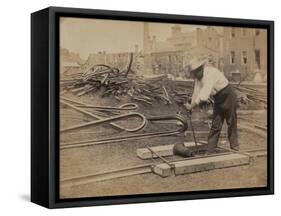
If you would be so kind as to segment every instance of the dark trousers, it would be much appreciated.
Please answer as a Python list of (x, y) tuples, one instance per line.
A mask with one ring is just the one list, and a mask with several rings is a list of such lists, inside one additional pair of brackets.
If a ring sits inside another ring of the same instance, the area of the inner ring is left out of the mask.
[(214, 96), (214, 105), (212, 125), (209, 133), (208, 140), (208, 148), (209, 152), (213, 152), (217, 145), (224, 121), (225, 119), (228, 127), (228, 139), (230, 143), (230, 147), (233, 148), (238, 147), (237, 122), (237, 97), (233, 89), (230, 85), (228, 85)]

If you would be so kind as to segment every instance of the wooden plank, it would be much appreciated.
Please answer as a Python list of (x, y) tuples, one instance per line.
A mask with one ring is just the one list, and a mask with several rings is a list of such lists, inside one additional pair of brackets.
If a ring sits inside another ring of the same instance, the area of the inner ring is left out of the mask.
[[(162, 145), (151, 147), (152, 151), (157, 152), (157, 154), (163, 157), (168, 156), (172, 156), (173, 154), (173, 150), (174, 144), (171, 144), (167, 145)], [(138, 157), (142, 159), (146, 159), (157, 158), (158, 156), (154, 154), (147, 148), (138, 148), (136, 152)], [(184, 142), (184, 145), (187, 147), (191, 147), (191, 148), (195, 146), (195, 143), (193, 142)], [(198, 143), (199, 146), (204, 145), (199, 143)]]
[[(216, 156), (212, 157), (213, 156), (202, 158), (185, 160), (174, 162), (174, 174), (176, 175), (192, 173), (205, 171), (210, 170), (230, 167), (244, 165), (249, 164), (250, 160), (248, 156), (237, 153), (232, 153), (232, 154)], [(153, 169), (154, 173), (155, 173), (163, 177), (165, 177), (169, 176), (173, 174), (173, 171), (171, 167), (165, 163), (163, 163), (156, 165)]]

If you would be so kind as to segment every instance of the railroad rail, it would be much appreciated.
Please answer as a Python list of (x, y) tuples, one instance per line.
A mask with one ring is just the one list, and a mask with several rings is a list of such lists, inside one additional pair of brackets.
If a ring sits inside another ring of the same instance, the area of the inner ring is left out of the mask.
[[(121, 136), (102, 138), (104, 139), (94, 139), (81, 141), (60, 143), (60, 149), (62, 150), (81, 147), (104, 144), (112, 143), (135, 140), (150, 138), (169, 136), (176, 135), (184, 132), (187, 130), (188, 126), (186, 118), (183, 116), (178, 114), (172, 115), (158, 116), (154, 116), (146, 117), (142, 114), (137, 112), (133, 112), (119, 113), (117, 115), (102, 117), (82, 108), (92, 108), (99, 111), (123, 111), (134, 110), (138, 108), (137, 105), (131, 103), (129, 104), (124, 104), (119, 107), (114, 107), (96, 106), (87, 104), (80, 102), (61, 96), (60, 102), (64, 105), (81, 113), (91, 117), (96, 119), (95, 120), (61, 129), (60, 132), (61, 133), (69, 132), (78, 129), (91, 126), (96, 126), (102, 124), (109, 124), (115, 128), (127, 132), (137, 132), (144, 128), (148, 123), (153, 123), (170, 122), (176, 125), (178, 127), (175, 129), (166, 130), (162, 131), (152, 132), (133, 134), (129, 134)], [(135, 128), (131, 128), (123, 127), (114, 121), (127, 119), (131, 117), (136, 117), (141, 119), (141, 123)]]
[(66, 149), (82, 147), (96, 145), (104, 144), (121, 142), (126, 141), (136, 140), (150, 138), (161, 137), (168, 136), (177, 135), (186, 131), (188, 127), (186, 119), (182, 116), (178, 115), (169, 115), (165, 116), (158, 116), (148, 117), (146, 118), (148, 122), (166, 121), (168, 120), (175, 121), (175, 120), (181, 123), (181, 124), (177, 129), (154, 132), (151, 132), (139, 134), (126, 135), (113, 137), (110, 137), (102, 139), (97, 139), (81, 141), (74, 142), (62, 143), (60, 145), (60, 149)]
[[(153, 163), (147, 163), (142, 165), (138, 165), (125, 168), (118, 169), (92, 174), (87, 175), (73, 178), (62, 179), (60, 182), (61, 187), (79, 186), (80, 185), (97, 182), (109, 180), (136, 175), (143, 174), (153, 173), (153, 168), (156, 164), (155, 162)], [(247, 155), (253, 158), (259, 157), (263, 157), (267, 155), (267, 150), (264, 148), (261, 148), (257, 149), (250, 149), (242, 151), (235, 153), (239, 153)], [(181, 158), (170, 161), (169, 162), (166, 158), (165, 160), (167, 163), (172, 164), (179, 161), (197, 159), (201, 158), (214, 157), (223, 155), (232, 154), (232, 151), (226, 151), (228, 152), (217, 153), (209, 155), (201, 155), (193, 157), (187, 158)]]

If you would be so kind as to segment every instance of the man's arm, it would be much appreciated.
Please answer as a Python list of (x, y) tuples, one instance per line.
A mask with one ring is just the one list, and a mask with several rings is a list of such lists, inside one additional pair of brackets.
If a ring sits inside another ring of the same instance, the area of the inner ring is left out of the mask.
[[(191, 104), (188, 104), (187, 102), (186, 106), (187, 110), (191, 110), (198, 105), (203, 101), (208, 101), (209, 98), (214, 87), (215, 81), (215, 77), (211, 76), (210, 75), (209, 73), (205, 73), (202, 81), (203, 82), (203, 86), (201, 89), (201, 86), (197, 87), (195, 86), (193, 95)], [(195, 92), (195, 90), (197, 91), (198, 89), (198, 92)], [(198, 84), (199, 86), (199, 81)]]
[(197, 105), (201, 103), (199, 102), (204, 102), (208, 101), (209, 98), (214, 87), (214, 83), (213, 83), (210, 81), (208, 81), (203, 87), (199, 93), (198, 97), (196, 98), (195, 102)]
[(201, 88), (200, 82), (197, 80), (195, 80), (194, 83), (194, 87), (192, 96), (192, 100), (190, 104), (188, 101), (185, 105), (186, 109), (188, 110), (192, 110), (196, 105), (196, 103), (195, 102), (200, 92)]
[(194, 101), (195, 104), (197, 105), (204, 101), (208, 101), (209, 98), (214, 87), (216, 81), (216, 77), (210, 75), (212, 74), (206, 73), (204, 78), (203, 76), (203, 86), (200, 90), (195, 100)]
[(192, 96), (192, 100), (191, 103), (194, 103), (196, 99), (197, 98), (201, 88), (200, 84), (198, 80), (195, 80), (194, 83), (194, 87)]

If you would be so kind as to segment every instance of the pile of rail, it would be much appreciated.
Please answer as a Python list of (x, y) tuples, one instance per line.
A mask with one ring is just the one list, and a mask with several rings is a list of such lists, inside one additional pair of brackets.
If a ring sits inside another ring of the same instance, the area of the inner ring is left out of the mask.
[(266, 108), (267, 100), (266, 89), (262, 89), (262, 87), (252, 87), (244, 85), (239, 85), (235, 86), (234, 84), (234, 87), (238, 96), (238, 98), (240, 105), (244, 105), (253, 104), (261, 107)]
[(190, 85), (182, 87), (177, 85), (172, 85), (165, 75), (156, 76), (152, 78), (148, 79), (136, 76), (134, 73), (129, 73), (129, 69), (121, 71), (117, 68), (114, 68), (107, 65), (96, 65), (80, 74), (80, 77), (76, 77), (75, 79), (62, 79), (61, 84), (62, 92), (70, 92), (78, 96), (89, 94), (98, 93), (102, 97), (107, 97), (111, 96), (120, 101), (122, 96), (127, 96), (133, 100), (145, 105), (150, 105), (154, 102), (166, 104), (171, 104), (175, 102), (179, 104), (183, 104), (190, 100), (193, 86), (192, 83)]
[[(80, 96), (88, 94), (98, 94), (102, 97), (112, 97), (119, 101), (121, 100), (123, 96), (128, 96), (132, 101), (136, 101), (145, 105), (152, 105), (154, 102), (168, 105), (173, 103), (182, 104), (192, 100), (191, 99), (193, 88), (193, 82), (186, 82), (185, 85), (180, 85), (174, 81), (168, 79), (167, 75), (159, 75), (152, 78), (145, 78), (136, 75), (132, 68), (133, 55), (132, 54), (128, 64), (128, 66), (122, 70), (118, 68), (103, 64), (97, 64), (67, 79), (61, 79), (61, 93), (70, 92), (75, 95), (80, 97)], [(266, 91), (258, 88), (251, 87), (241, 84), (237, 85), (233, 85), (238, 96), (238, 101), (241, 106), (247, 106), (252, 104), (254, 106), (258, 105), (260, 107), (265, 108), (267, 101)]]

